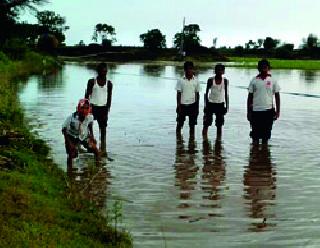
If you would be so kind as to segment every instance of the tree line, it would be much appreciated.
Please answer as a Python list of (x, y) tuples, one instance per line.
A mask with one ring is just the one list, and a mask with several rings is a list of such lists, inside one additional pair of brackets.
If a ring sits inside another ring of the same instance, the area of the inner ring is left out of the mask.
[[(0, 22), (2, 27), (0, 30), (0, 50), (10, 54), (14, 58), (21, 56), (24, 50), (30, 47), (49, 52), (60, 46), (64, 46), (65, 36), (65, 31), (70, 28), (66, 24), (66, 18), (52, 11), (37, 11), (37, 7), (41, 6), (47, 2), (46, 0), (0, 0)], [(221, 54), (235, 56), (248, 56), (252, 55), (265, 56), (284, 58), (320, 58), (320, 42), (318, 38), (315, 34), (309, 34), (308, 37), (303, 39), (299, 49), (294, 49), (294, 45), (290, 43), (284, 43), (277, 39), (271, 37), (267, 37), (263, 39), (250, 40), (242, 46), (216, 48), (217, 38), (213, 38), (211, 47), (205, 47), (201, 45), (201, 40), (199, 34), (201, 30), (199, 24), (189, 24), (184, 26), (182, 30), (177, 32), (174, 36), (173, 43), (173, 47), (177, 49), (177, 52), (183, 52), (188, 55), (203, 52), (209, 52), (212, 54)], [(103, 47), (108, 48), (112, 47), (116, 40), (116, 34), (115, 29), (112, 25), (104, 23), (98, 23), (93, 28), (92, 40)], [(158, 29), (152, 29), (147, 31), (139, 36), (144, 48), (154, 52), (159, 52), (166, 47), (166, 36)], [(21, 13), (26, 10), (33, 12), (37, 18), (37, 24), (30, 24), (18, 21)], [(77, 46), (85, 46), (82, 39)]]

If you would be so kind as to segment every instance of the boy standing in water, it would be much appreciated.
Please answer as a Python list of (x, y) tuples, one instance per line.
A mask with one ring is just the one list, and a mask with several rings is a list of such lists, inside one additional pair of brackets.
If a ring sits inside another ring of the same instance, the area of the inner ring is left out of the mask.
[[(259, 74), (251, 80), (248, 90), (249, 90), (247, 101), (247, 117), (252, 126), (252, 135), (253, 144), (259, 144), (259, 139), (262, 139), (262, 144), (267, 144), (271, 136), (272, 125), (274, 120), (278, 119), (280, 115), (280, 88), (277, 82), (273, 79), (269, 73), (270, 68), (270, 64), (267, 60), (263, 59), (258, 62), (258, 68)], [(275, 100), (276, 108), (274, 108), (273, 101), (273, 96), (275, 96)]]
[(78, 104), (76, 113), (75, 112), (66, 119), (62, 127), (62, 133), (65, 139), (65, 146), (67, 154), (67, 163), (68, 169), (72, 169), (72, 163), (73, 159), (77, 157), (78, 155), (79, 146), (82, 145), (90, 152), (94, 153), (97, 161), (99, 158), (99, 152), (96, 146), (96, 141), (94, 138), (92, 126), (93, 124), (93, 117), (90, 113), (90, 104), (88, 99), (81, 99)]
[(229, 108), (229, 100), (228, 87), (229, 83), (227, 79), (222, 76), (225, 72), (225, 66), (221, 64), (217, 64), (215, 67), (215, 76), (208, 79), (207, 84), (205, 96), (204, 118), (203, 123), (203, 129), (202, 133), (204, 137), (207, 137), (208, 127), (212, 125), (213, 119), (213, 113), (216, 117), (215, 124), (217, 128), (217, 140), (221, 139), (222, 131), (222, 127), (224, 124), (224, 116), (227, 112)]
[(176, 99), (177, 101), (177, 106), (176, 110), (177, 114), (177, 119), (176, 133), (180, 136), (182, 128), (187, 115), (189, 117), (190, 137), (194, 137), (194, 133), (195, 125), (197, 125), (197, 119), (199, 112), (199, 97), (200, 85), (198, 80), (194, 76), (194, 67), (193, 62), (187, 60), (184, 64), (184, 74), (185, 74), (183, 78), (178, 80), (176, 85), (177, 95)]
[(92, 112), (94, 119), (98, 122), (100, 134), (100, 150), (102, 155), (106, 155), (106, 130), (108, 118), (108, 114), (110, 110), (111, 106), (112, 94), (112, 88), (113, 86), (111, 81), (107, 79), (107, 63), (100, 63), (97, 67), (97, 77), (92, 79), (88, 80), (87, 88), (85, 94), (85, 98), (89, 99), (92, 106)]

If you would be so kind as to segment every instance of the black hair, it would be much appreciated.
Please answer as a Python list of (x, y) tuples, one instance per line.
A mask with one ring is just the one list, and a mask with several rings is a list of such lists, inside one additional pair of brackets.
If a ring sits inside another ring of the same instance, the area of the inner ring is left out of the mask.
[(217, 74), (218, 69), (219, 70), (223, 70), (224, 71), (225, 70), (225, 66), (223, 64), (219, 63), (215, 65), (215, 73)]
[(102, 70), (103, 69), (107, 69), (107, 64), (104, 62), (102, 62), (98, 64), (96, 70), (98, 72)]
[(268, 66), (269, 69), (271, 69), (269, 61), (267, 59), (263, 59), (258, 62), (258, 66), (257, 67), (259, 72), (261, 72), (263, 67), (266, 66)]
[(192, 67), (193, 69), (194, 65), (192, 61), (186, 61), (184, 64), (184, 70), (186, 71), (188, 67)]

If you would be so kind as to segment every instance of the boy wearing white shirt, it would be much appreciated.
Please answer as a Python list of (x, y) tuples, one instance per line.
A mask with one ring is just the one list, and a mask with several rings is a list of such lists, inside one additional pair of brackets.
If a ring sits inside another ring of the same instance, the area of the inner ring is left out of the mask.
[(194, 76), (194, 67), (193, 62), (187, 60), (184, 64), (184, 72), (185, 74), (183, 78), (178, 80), (176, 85), (177, 95), (177, 110), (176, 108), (177, 115), (177, 119), (176, 134), (180, 134), (185, 120), (187, 115), (189, 118), (190, 136), (194, 138), (194, 128), (197, 123), (197, 119), (199, 112), (199, 97), (200, 85), (198, 80)]
[(78, 104), (77, 111), (72, 114), (67, 118), (62, 126), (62, 133), (65, 139), (65, 145), (67, 156), (67, 163), (68, 169), (72, 168), (72, 163), (73, 159), (77, 157), (78, 155), (79, 146), (82, 145), (90, 152), (94, 153), (96, 157), (96, 160), (99, 160), (99, 152), (96, 146), (96, 141), (94, 138), (92, 126), (93, 124), (93, 117), (90, 112), (90, 104), (88, 99), (81, 99)]
[[(274, 120), (278, 119), (280, 115), (280, 88), (277, 82), (273, 79), (269, 73), (270, 65), (267, 60), (264, 59), (258, 62), (258, 66), (259, 74), (251, 80), (248, 88), (249, 92), (247, 102), (247, 117), (252, 126), (252, 139), (254, 144), (258, 144), (261, 138), (263, 144), (267, 144), (271, 136), (272, 125)], [(275, 109), (273, 103), (273, 96), (275, 96)]]
[(202, 133), (204, 137), (207, 137), (208, 127), (212, 125), (213, 119), (213, 113), (216, 117), (215, 124), (217, 128), (217, 134), (216, 136), (217, 140), (221, 138), (222, 131), (222, 127), (224, 124), (224, 116), (227, 112), (229, 108), (229, 101), (228, 86), (229, 82), (223, 75), (225, 72), (225, 66), (219, 63), (215, 67), (215, 76), (208, 79), (207, 84), (205, 96), (204, 118), (203, 121), (203, 129)]

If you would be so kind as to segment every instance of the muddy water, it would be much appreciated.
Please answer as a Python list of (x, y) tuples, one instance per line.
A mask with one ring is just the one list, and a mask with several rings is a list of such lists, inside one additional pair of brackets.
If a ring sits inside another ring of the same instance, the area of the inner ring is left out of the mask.
[[(124, 218), (123, 224), (133, 235), (135, 247), (316, 247), (320, 245), (319, 231), (320, 219), (320, 176), (318, 151), (320, 142), (319, 122), (320, 118), (320, 71), (274, 70), (273, 74), (278, 80), (282, 90), (281, 98), (282, 106), (281, 116), (274, 126), (269, 147), (252, 148), (250, 144), (248, 123), (246, 119), (246, 88), (251, 78), (256, 74), (256, 70), (248, 69), (226, 68), (226, 75), (230, 81), (230, 112), (226, 117), (222, 142), (216, 141), (214, 128), (209, 129), (209, 140), (204, 142), (201, 136), (202, 112), (200, 112), (195, 139), (189, 139), (187, 125), (184, 128), (182, 137), (175, 137), (175, 81), (182, 73), (182, 67), (148, 65), (144, 64), (113, 64), (109, 70), (109, 79), (114, 82), (114, 94), (108, 129), (108, 154), (114, 161), (106, 163), (105, 169), (101, 169), (97, 176), (99, 180), (89, 189), (96, 193), (100, 206), (104, 200), (109, 209), (115, 199), (122, 200)], [(66, 157), (60, 128), (67, 115), (74, 111), (78, 99), (83, 97), (87, 79), (94, 76), (94, 71), (87, 67), (69, 63), (60, 71), (50, 76), (31, 77), (25, 85), (21, 85), (20, 99), (33, 130), (48, 142), (52, 149), (52, 155), (62, 168), (66, 169)], [(206, 80), (212, 73), (211, 68), (198, 68), (197, 73), (203, 84), (201, 94), (203, 95)], [(91, 155), (85, 155), (85, 159), (80, 159), (80, 164), (89, 159)], [(75, 180), (81, 180), (81, 174)]]

